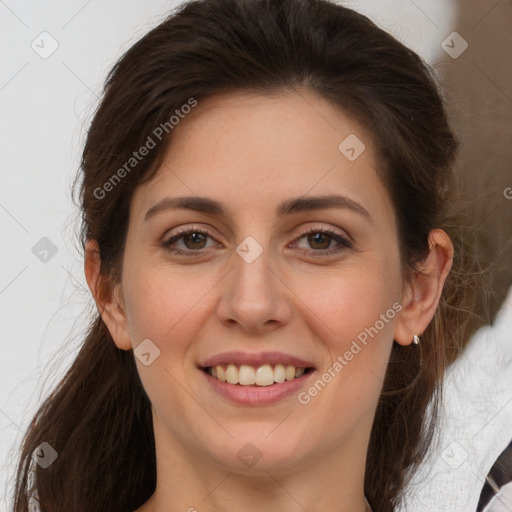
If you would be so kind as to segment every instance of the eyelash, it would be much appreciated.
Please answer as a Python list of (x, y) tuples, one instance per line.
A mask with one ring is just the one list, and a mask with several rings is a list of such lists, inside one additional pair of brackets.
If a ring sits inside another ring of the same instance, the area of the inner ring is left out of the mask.
[[(329, 256), (340, 253), (344, 250), (352, 248), (352, 244), (347, 239), (331, 230), (323, 228), (311, 228), (301, 232), (294, 241), (298, 241), (310, 234), (322, 234), (328, 236), (340, 244), (327, 250), (315, 249), (308, 250), (306, 249), (299, 249), (299, 251), (310, 256), (317, 257), (322, 257)], [(204, 235), (213, 239), (209, 232), (201, 228), (195, 228), (186, 228), (178, 232), (170, 238), (162, 242), (162, 246), (167, 250), (177, 255), (192, 256), (205, 252), (205, 249), (193, 250), (183, 250), (172, 247), (172, 244), (187, 235), (194, 233)]]

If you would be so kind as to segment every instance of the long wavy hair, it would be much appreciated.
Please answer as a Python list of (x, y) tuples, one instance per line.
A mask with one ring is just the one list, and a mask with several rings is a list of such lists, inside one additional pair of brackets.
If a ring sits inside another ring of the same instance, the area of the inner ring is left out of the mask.
[[(107, 77), (102, 98), (89, 128), (75, 187), (78, 191), (82, 224), (81, 243), (96, 239), (100, 250), (102, 280), (119, 280), (131, 199), (136, 187), (153, 176), (172, 137), (171, 117), (193, 98), (197, 102), (216, 94), (243, 90), (269, 94), (281, 90), (307, 88), (340, 107), (363, 126), (372, 139), (379, 166), (377, 170), (390, 195), (398, 220), (398, 231), (404, 276), (408, 279), (428, 252), (430, 230), (444, 228), (455, 242), (455, 260), (433, 320), (423, 334), (420, 347), (404, 347), (394, 343), (369, 442), (365, 478), (365, 495), (375, 511), (390, 512), (399, 504), (405, 485), (433, 441), (444, 367), (456, 358), (469, 338), (474, 287), (466, 276), (473, 262), (450, 211), (453, 167), (458, 143), (449, 126), (441, 89), (433, 71), (419, 56), (361, 14), (325, 0), (195, 0), (182, 5), (136, 43), (117, 62)], [(138, 377), (133, 352), (117, 349), (99, 313), (91, 321), (90, 328), (70, 369), (34, 415), (22, 443), (14, 491), (14, 512), (28, 512), (31, 500), (37, 500), (40, 512), (131, 512), (145, 502), (156, 489), (156, 467), (151, 405)], [(102, 196), (100, 192), (159, 126), (167, 126), (156, 146)], [(58, 457), (46, 470), (33, 462), (32, 454), (44, 441), (57, 451)]]

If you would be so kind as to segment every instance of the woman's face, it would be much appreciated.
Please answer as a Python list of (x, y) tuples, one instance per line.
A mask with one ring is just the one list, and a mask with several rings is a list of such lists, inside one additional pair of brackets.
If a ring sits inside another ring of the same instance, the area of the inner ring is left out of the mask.
[(235, 472), (292, 471), (304, 464), (328, 464), (341, 456), (361, 467), (401, 307), (403, 285), (395, 216), (388, 193), (377, 175), (375, 157), (368, 135), (352, 120), (314, 92), (286, 92), (269, 96), (242, 92), (202, 100), (173, 130), (173, 141), (155, 178), (136, 189), (131, 205), (121, 284), (117, 291), (126, 321), (125, 332), (114, 341), (124, 349), (144, 343), (136, 352), (138, 371), (153, 408), (157, 448), (180, 461), (218, 465)]

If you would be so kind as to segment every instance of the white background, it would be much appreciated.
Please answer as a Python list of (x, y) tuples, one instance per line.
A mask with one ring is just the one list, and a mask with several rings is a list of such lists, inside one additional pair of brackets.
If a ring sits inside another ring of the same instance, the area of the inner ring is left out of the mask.
[[(71, 183), (78, 169), (84, 134), (96, 106), (106, 74), (118, 57), (150, 28), (156, 25), (177, 2), (154, 0), (142, 2), (133, 0), (74, 0), (70, 1), (0, 0), (0, 253), (0, 511), (9, 510), (7, 497), (13, 477), (17, 453), (16, 447), (41, 398), (63, 374), (80, 341), (92, 304), (83, 274), (81, 254), (77, 237), (78, 221), (77, 210), (71, 200)], [(344, 2), (361, 11), (394, 34), (432, 63), (451, 61), (441, 48), (442, 41), (457, 27), (457, 3), (448, 0), (361, 0)], [(40, 42), (44, 30), (58, 42), (58, 49), (47, 59), (42, 58), (30, 47), (33, 41)], [(45, 264), (32, 253), (32, 247), (43, 237), (47, 237), (57, 246), (57, 253)], [(473, 2), (478, 23), (492, 23), (494, 1)]]

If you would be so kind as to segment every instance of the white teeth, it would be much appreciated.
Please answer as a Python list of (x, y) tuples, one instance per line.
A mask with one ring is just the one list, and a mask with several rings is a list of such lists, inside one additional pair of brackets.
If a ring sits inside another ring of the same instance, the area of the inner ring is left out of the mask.
[(287, 381), (293, 380), (295, 377), (295, 367), (290, 365), (286, 367), (286, 369), (285, 376)]
[(260, 386), (268, 386), (274, 384), (274, 371), (270, 365), (263, 365), (258, 368), (256, 372), (256, 384)]
[(254, 385), (257, 381), (256, 372), (254, 368), (250, 366), (246, 365), (241, 365), (239, 372), (239, 383), (242, 385)]
[(234, 364), (230, 364), (225, 367), (219, 365), (210, 368), (210, 375), (222, 382), (227, 382), (231, 384), (238, 384), (244, 386), (251, 386), (255, 385), (262, 386), (269, 386), (275, 383), (280, 383), (301, 377), (305, 372), (306, 368), (296, 368), (292, 365), (285, 366), (281, 364), (277, 364), (273, 367), (269, 364), (262, 365), (256, 368), (252, 366), (243, 364), (239, 367)]
[[(221, 382), (225, 382), (226, 380), (225, 370), (224, 370), (222, 366), (217, 366), (215, 367), (217, 375), (218, 376), (216, 376)], [(214, 374), (213, 376), (213, 366), (212, 369), (212, 376), (216, 377), (215, 376)]]
[(279, 383), (284, 382), (286, 379), (286, 374), (285, 367), (281, 364), (277, 364), (274, 369), (274, 380)]
[(239, 381), (239, 372), (238, 368), (234, 365), (230, 363), (227, 367), (226, 374), (226, 381), (231, 384), (237, 384)]

